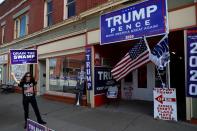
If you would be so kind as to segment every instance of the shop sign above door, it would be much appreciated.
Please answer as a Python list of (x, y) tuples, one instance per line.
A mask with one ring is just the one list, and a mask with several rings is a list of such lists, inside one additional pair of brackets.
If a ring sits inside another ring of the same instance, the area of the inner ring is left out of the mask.
[(103, 45), (117, 42), (130, 40), (139, 38), (144, 36), (148, 37), (153, 36), (160, 35), (168, 33), (167, 7), (166, 0), (147, 0), (143, 2), (135, 5), (134, 5), (115, 11), (102, 15), (100, 19), (100, 25), (101, 33), (100, 44)]

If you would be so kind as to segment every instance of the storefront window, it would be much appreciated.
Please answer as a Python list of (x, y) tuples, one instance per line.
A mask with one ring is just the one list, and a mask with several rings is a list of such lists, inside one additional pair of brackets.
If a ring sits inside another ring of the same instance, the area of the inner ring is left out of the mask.
[(84, 69), (85, 54), (84, 53), (80, 53), (80, 54), (69, 55), (65, 56), (60, 56), (53, 58), (49, 59), (49, 89), (50, 91), (63, 92), (74, 93), (76, 87), (79, 74), (83, 66), (83, 71)]

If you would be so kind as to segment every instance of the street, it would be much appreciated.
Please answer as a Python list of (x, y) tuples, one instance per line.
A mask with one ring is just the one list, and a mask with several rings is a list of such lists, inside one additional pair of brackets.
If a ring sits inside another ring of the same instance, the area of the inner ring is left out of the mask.
[[(150, 104), (143, 102), (120, 102), (119, 104), (115, 104), (111, 103), (110, 105), (105, 105), (105, 106), (93, 109), (86, 107), (78, 107), (71, 105), (63, 103), (46, 100), (41, 97), (37, 97), (38, 105), (43, 118), (47, 123), (48, 127), (53, 129), (56, 131), (148, 131), (146, 130), (153, 131), (159, 131), (157, 130), (164, 131), (197, 131), (197, 125), (193, 125), (185, 122), (174, 122), (158, 120), (154, 120), (151, 111), (152, 110)], [(20, 131), (24, 130), (23, 127), (24, 122), (23, 117), (22, 98), (21, 94), (16, 94), (12, 93), (10, 94), (0, 94), (0, 131)], [(35, 115), (30, 105), (30, 118), (36, 121)]]

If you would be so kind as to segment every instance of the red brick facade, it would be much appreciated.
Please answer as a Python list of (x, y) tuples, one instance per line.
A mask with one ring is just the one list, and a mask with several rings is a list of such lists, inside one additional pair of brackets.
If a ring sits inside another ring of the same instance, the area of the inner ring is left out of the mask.
[(31, 7), (29, 11), (29, 24), (28, 31), (29, 29), (28, 34), (29, 34), (33, 33), (42, 29), (44, 24), (44, 0), (29, 0), (31, 1), (30, 5)]
[(63, 21), (64, 6), (64, 0), (53, 0), (53, 24), (56, 24), (62, 21)]
[[(7, 16), (3, 17), (1, 17), (12, 9), (16, 7), (19, 3), (23, 1), (24, 0), (5, 0), (0, 6), (0, 24), (5, 21), (6, 21), (5, 30), (5, 38), (4, 43), (8, 43), (14, 40), (14, 22), (13, 15), (14, 15), (23, 9), (28, 6), (30, 6), (30, 9), (26, 12), (24, 13), (27, 13), (29, 17), (28, 32), (28, 34), (31, 34), (42, 29), (44, 26), (44, 4), (45, 0), (28, 0), (8, 14)], [(64, 20), (64, 8), (67, 6), (64, 4), (64, 0), (53, 0), (53, 9), (52, 14), (53, 20), (53, 24), (56, 24)], [(80, 14), (80, 13), (90, 9), (104, 3), (105, 2), (109, 1), (107, 0), (76, 0), (76, 15)], [(0, 27), (0, 44), (3, 44), (1, 43), (2, 29), (0, 25)]]
[(82, 12), (90, 9), (102, 4), (108, 1), (109, 0), (76, 0), (76, 10), (77, 14), (81, 13)]

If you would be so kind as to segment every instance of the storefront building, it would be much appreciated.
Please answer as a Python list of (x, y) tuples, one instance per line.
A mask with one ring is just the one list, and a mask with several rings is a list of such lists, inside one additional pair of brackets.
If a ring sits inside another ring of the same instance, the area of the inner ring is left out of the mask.
[[(83, 105), (87, 105), (93, 107), (93, 108), (105, 104), (106, 100), (106, 91), (107, 87), (106, 82), (112, 80), (111, 71), (110, 71), (115, 65), (128, 51), (138, 40), (131, 40), (119, 42), (114, 42), (107, 45), (100, 45), (100, 35), (101, 31), (100, 26), (100, 16), (107, 13), (136, 4), (128, 0), (106, 1), (99, 2), (98, 6), (94, 6), (90, 9), (79, 8), (83, 11), (68, 19), (65, 19), (65, 12), (62, 14), (63, 18), (52, 25), (50, 26), (46, 26), (47, 20), (43, 18), (43, 23), (41, 22), (42, 27), (35, 27), (39, 30), (34, 31), (32, 26), (30, 29), (30, 34), (18, 39), (15, 39), (4, 44), (0, 45), (0, 58), (4, 59), (6, 60), (0, 61), (0, 79), (4, 82), (6, 78), (10, 80), (9, 75), (13, 69), (12, 65), (9, 64), (9, 59), (5, 59), (4, 55), (9, 53), (9, 49), (37, 49), (38, 53), (38, 64), (34, 65), (27, 65), (26, 70), (32, 72), (38, 82), (37, 91), (38, 89), (38, 95), (42, 95), (48, 99), (61, 101), (74, 104), (75, 102), (75, 88), (77, 83), (77, 79), (82, 68), (89, 66), (90, 72), (85, 72), (88, 74), (92, 74), (87, 78), (89, 83), (85, 85), (86, 90), (83, 93)], [(192, 0), (183, 0), (182, 2), (174, 0), (168, 0), (169, 45), (171, 54), (170, 71), (170, 86), (177, 89), (177, 98), (178, 112), (180, 119), (191, 120), (197, 118), (197, 98), (187, 97), (185, 89), (186, 89), (185, 81), (186, 81), (186, 58), (187, 30), (197, 26), (197, 20), (196, 15), (197, 4)], [(157, 71), (153, 63), (149, 62), (132, 72), (116, 84), (119, 86), (119, 95), (122, 100), (138, 100), (153, 101), (153, 88), (157, 86)], [(17, 11), (11, 14), (12, 18), (29, 10), (34, 7), (28, 7), (28, 3), (26, 6), (21, 7), (21, 11)], [(147, 39), (152, 48), (163, 36), (155, 36)], [(90, 53), (91, 57), (90, 62), (87, 66), (87, 48), (91, 49)], [(31, 15), (30, 17), (30, 27), (32, 22)], [(4, 21), (1, 16), (0, 18), (0, 22)], [(42, 10), (43, 15), (45, 10), (40, 7)], [(41, 4), (47, 6), (45, 2)]]
[(6, 77), (8, 72), (8, 55), (6, 54), (2, 55), (0, 55), (0, 83), (2, 84), (6, 84), (8, 78)]

